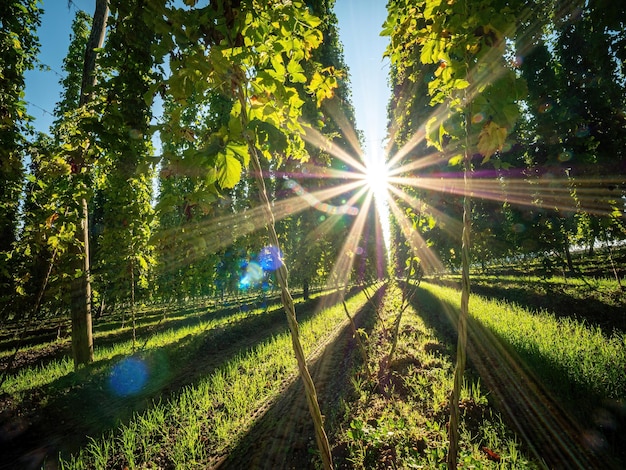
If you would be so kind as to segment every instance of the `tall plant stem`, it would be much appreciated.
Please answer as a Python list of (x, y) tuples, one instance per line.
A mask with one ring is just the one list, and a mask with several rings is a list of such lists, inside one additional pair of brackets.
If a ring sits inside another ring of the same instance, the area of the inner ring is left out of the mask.
[[(284, 307), (291, 336), (293, 349), (296, 357), (300, 375), (303, 381), (309, 411), (313, 421), (316, 441), (325, 470), (329, 470), (333, 468), (330, 446), (323, 424), (323, 420), (317, 397), (316, 389), (306, 363), (305, 355), (301, 344), (294, 303), (288, 287), (288, 272), (286, 266), (281, 262), (279, 267), (276, 271), (276, 276), (281, 292), (281, 299)], [(266, 225), (269, 235), (270, 242), (280, 251), (280, 245), (275, 228), (275, 220), (267, 194), (260, 161), (254, 140), (252, 136), (247, 136), (247, 145), (249, 149), (251, 163), (254, 173), (262, 208), (267, 221)], [(245, 90), (240, 86), (238, 91), (242, 107), (242, 125), (247, 126)]]
[(413, 290), (409, 291), (409, 282), (415, 269), (415, 275), (419, 280), (418, 269), (421, 269), (418, 262), (416, 263), (415, 258), (411, 258), (407, 271), (407, 274), (402, 291), (402, 302), (394, 323), (391, 349), (387, 357), (387, 367), (389, 367), (393, 359), (397, 346), (400, 326), (403, 314), (409, 306), (413, 296), (414, 292)]
[[(135, 257), (134, 249), (134, 245), (131, 241), (131, 260), (130, 264), (131, 284), (131, 306), (132, 328), (132, 349), (133, 355), (136, 351), (136, 328), (135, 295), (134, 263)], [(133, 233), (131, 232), (131, 238)]]
[(618, 284), (620, 290), (624, 290), (624, 286), (622, 286), (621, 280), (617, 270), (614, 262), (612, 246), (610, 244), (607, 232), (606, 227), (602, 227), (605, 242), (607, 249), (610, 262), (614, 276)]
[(447, 458), (448, 469), (456, 469), (457, 465), (459, 440), (459, 425), (460, 417), (459, 402), (466, 363), (467, 343), (467, 321), (469, 313), (470, 280), (469, 271), (471, 218), (471, 200), (469, 192), (469, 180), (471, 176), (471, 154), (469, 148), (469, 135), (471, 122), (469, 116), (472, 116), (468, 108), (465, 119), (466, 132), (465, 139), (463, 221), (461, 257), (462, 265), (462, 284), (460, 313), (458, 323), (457, 356), (454, 374), (453, 389), (450, 399), (449, 442), (449, 450)]
[(349, 320), (351, 326), (352, 332), (363, 360), (364, 366), (366, 370), (368, 379), (371, 376), (371, 372), (369, 368), (369, 362), (367, 352), (364, 346), (359, 332), (357, 329), (353, 319), (349, 312), (346, 302), (344, 297), (342, 300), (344, 311)]
[[(292, 340), (292, 344), (297, 361), (300, 374), (303, 381), (309, 409), (314, 424), (316, 441), (325, 469), (333, 469), (332, 460), (329, 442), (323, 426), (323, 421), (314, 384), (309, 372), (299, 335), (299, 331), (293, 299), (289, 291), (287, 278), (288, 274), (285, 264), (281, 263), (276, 272), (277, 278), (281, 291), (281, 298), (285, 311)], [(262, 206), (266, 216), (270, 242), (280, 251), (280, 244), (275, 229), (275, 220), (273, 215), (262, 175), (262, 171), (256, 148), (253, 143), (249, 142), (251, 162), (253, 168)]]

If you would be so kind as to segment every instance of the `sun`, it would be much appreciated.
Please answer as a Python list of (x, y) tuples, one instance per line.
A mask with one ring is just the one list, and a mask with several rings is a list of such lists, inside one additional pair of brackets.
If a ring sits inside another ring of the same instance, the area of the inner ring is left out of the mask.
[(366, 162), (365, 182), (374, 195), (375, 199), (381, 202), (385, 200), (387, 196), (389, 180), (389, 169), (383, 160), (379, 158), (375, 158)]
[(365, 159), (365, 167), (364, 180), (367, 187), (373, 194), (375, 204), (378, 215), (378, 221), (382, 229), (383, 239), (387, 251), (387, 255), (390, 256), (390, 243), (391, 239), (390, 228), (390, 216), (388, 200), (389, 196), (390, 174), (390, 168), (381, 155), (376, 158)]

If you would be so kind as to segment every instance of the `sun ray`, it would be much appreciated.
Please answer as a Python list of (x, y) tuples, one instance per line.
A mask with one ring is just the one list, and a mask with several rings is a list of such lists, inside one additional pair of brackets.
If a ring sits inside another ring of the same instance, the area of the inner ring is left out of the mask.
[[(424, 125), (421, 125), (408, 141), (400, 148), (388, 162), (389, 168), (395, 168), (399, 162), (400, 162), (421, 142), (425, 140), (425, 129)], [(391, 146), (394, 140), (393, 135), (392, 135), (388, 142), (389, 142), (386, 151), (388, 155)]]
[[(318, 226), (307, 236), (307, 240), (314, 242), (323, 238), (339, 221), (341, 219), (338, 217), (329, 217), (324, 219), (320, 225)], [(349, 198), (344, 205), (352, 207), (362, 197), (366, 190), (366, 188), (362, 188)], [(362, 213), (363, 207), (358, 211)], [(331, 215), (337, 215), (336, 213)]]
[(443, 271), (443, 265), (434, 252), (429, 248), (427, 243), (419, 232), (414, 229), (411, 222), (393, 199), (389, 199), (389, 206), (392, 213), (397, 221), (404, 236), (409, 245), (413, 255), (418, 257), (421, 261), (424, 269), (427, 273)]
[(461, 221), (416, 198), (409, 195), (406, 192), (398, 190), (395, 186), (391, 186), (389, 190), (400, 199), (405, 201), (408, 205), (410, 207), (418, 211), (424, 212), (433, 216), (448, 234), (460, 234), (462, 229), (462, 225)]
[(521, 178), (514, 179), (500, 178), (473, 178), (469, 179), (466, 187), (462, 176), (442, 178), (420, 177), (393, 177), (394, 183), (437, 192), (453, 194), (460, 196), (468, 195), (474, 198), (508, 203), (521, 206), (536, 207), (547, 209), (557, 209), (570, 212), (583, 211), (597, 215), (608, 215), (614, 211), (609, 201), (617, 197), (610, 188), (620, 184), (621, 179), (586, 179), (576, 180), (575, 185), (569, 178), (545, 178), (541, 180), (536, 180)]
[(342, 133), (357, 155), (361, 156), (363, 152), (357, 135), (354, 126), (350, 123), (345, 114), (342, 107), (339, 104), (337, 100), (333, 99), (323, 102), (323, 109), (329, 113), (329, 114), (338, 126)]
[(411, 172), (417, 172), (419, 171), (435, 165), (441, 164), (442, 158), (441, 153), (436, 152), (421, 157), (406, 163), (399, 167), (393, 167), (390, 163), (389, 178), (390, 182), (401, 184), (401, 180), (396, 181), (393, 179), (398, 177), (397, 175), (405, 174)]
[(364, 165), (335, 143), (315, 129), (311, 127), (306, 127), (306, 133), (304, 137), (305, 141), (318, 148), (327, 152), (336, 158), (342, 161), (352, 168), (361, 173), (365, 173), (366, 169)]
[(367, 190), (361, 211), (356, 218), (344, 243), (338, 255), (333, 268), (327, 280), (327, 287), (330, 288), (337, 286), (342, 287), (347, 284), (354, 262), (355, 257), (358, 253), (359, 243), (365, 224), (373, 198), (373, 193)]
[[(165, 230), (159, 234), (158, 241), (165, 244), (172, 243), (188, 247), (183, 257), (178, 249), (172, 252), (171, 259), (165, 260), (168, 269), (173, 270), (197, 261), (201, 259), (210, 253), (215, 253), (233, 244), (239, 238), (265, 228), (267, 222), (263, 208), (259, 206), (234, 214), (224, 215), (201, 223), (192, 228), (187, 226), (183, 233), (179, 227)], [(311, 207), (333, 214), (345, 213), (354, 216), (358, 211), (355, 206), (357, 198), (353, 195), (343, 206), (334, 206), (324, 202), (361, 187), (357, 195), (362, 194), (365, 190), (361, 181), (347, 183), (309, 193), (294, 196), (276, 201), (273, 206), (273, 212), (276, 220), (281, 220), (288, 216), (297, 214)]]

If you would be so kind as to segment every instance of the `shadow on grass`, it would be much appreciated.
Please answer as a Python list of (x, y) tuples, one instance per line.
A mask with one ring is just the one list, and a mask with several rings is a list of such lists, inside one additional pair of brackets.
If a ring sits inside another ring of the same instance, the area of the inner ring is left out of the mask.
[[(175, 330), (190, 326), (198, 325), (203, 322), (225, 318), (237, 313), (253, 310), (262, 306), (269, 310), (277, 308), (280, 301), (280, 297), (266, 298), (264, 305), (255, 298), (248, 298), (249, 302), (234, 306), (232, 302), (225, 302), (221, 305), (229, 306), (223, 308), (208, 304), (213, 302), (207, 298), (203, 307), (199, 301), (193, 301), (193, 306), (189, 307), (175, 303), (148, 309), (148, 313), (141, 313), (137, 315), (135, 332), (138, 350), (145, 348), (147, 340), (168, 330)], [(47, 336), (44, 331), (52, 331), (48, 326), (38, 329), (38, 333), (24, 341), (21, 345), (16, 359), (11, 366), (9, 374), (14, 374), (20, 369), (26, 367), (44, 367), (54, 361), (71, 355), (71, 345), (69, 339), (59, 341), (55, 341), (56, 336)], [(129, 316), (126, 312), (125, 329), (120, 329), (122, 324), (121, 315), (106, 318), (106, 322), (102, 322), (94, 328), (94, 342), (96, 348), (105, 348), (121, 342), (132, 340), (133, 333)], [(28, 348), (30, 343), (41, 344), (42, 337), (44, 342), (50, 342), (44, 348), (33, 350)], [(9, 361), (9, 355), (0, 359), (0, 371), (4, 371)], [(102, 336), (105, 331), (117, 331), (112, 333)], [(66, 330), (70, 326), (65, 324)], [(12, 343), (11, 349), (16, 346)], [(20, 341), (14, 340), (16, 344)]]
[[(503, 338), (470, 317), (468, 323), (468, 360), (490, 392), (491, 397), (509, 425), (522, 437), (524, 446), (540, 461), (544, 461), (550, 469), (572, 468), (589, 469), (626, 468), (626, 440), (624, 436), (626, 429), (626, 408), (623, 402), (605, 400), (590, 393), (578, 384), (572, 383), (563, 367), (532, 350), (517, 350)], [(457, 339), (456, 324), (458, 320), (458, 308), (426, 291), (418, 288), (412, 302), (415, 309), (429, 327), (433, 329), (443, 342), (456, 345)]]
[[(313, 469), (318, 468), (311, 456), (318, 453), (314, 438), (314, 429), (308, 408), (302, 381), (298, 379), (291, 382), (278, 398), (261, 411), (251, 428), (225, 456), (217, 456), (210, 468), (219, 468), (219, 470), (238, 470), (246, 468), (261, 469)], [(331, 439), (334, 426), (341, 417), (341, 403), (351, 392), (350, 378), (353, 374), (351, 370), (363, 362), (350, 326), (347, 322), (344, 327), (333, 337), (320, 354), (311, 361), (310, 368), (322, 414), (325, 418), (325, 429)], [(375, 323), (374, 307), (369, 301), (359, 311), (351, 313), (357, 328), (362, 328), (367, 334), (371, 333)], [(372, 296), (375, 305), (379, 304), (384, 294), (386, 286), (382, 284)]]
[[(143, 316), (137, 318), (135, 331), (137, 337), (150, 337), (168, 330), (176, 330), (186, 327), (195, 326), (207, 321), (224, 319), (238, 313), (250, 311), (260, 308), (271, 310), (278, 308), (280, 301), (279, 296), (266, 300), (264, 305), (254, 299), (236, 306), (229, 303), (224, 305), (196, 306), (189, 308), (176, 304), (171, 305), (171, 310)], [(132, 340), (132, 329), (130, 325), (130, 319), (127, 314), (125, 322), (126, 329), (95, 339), (97, 346), (106, 347), (124, 341)], [(121, 328), (121, 320), (106, 325), (110, 332)], [(103, 327), (95, 327), (96, 333), (105, 332)], [(142, 340), (138, 341), (139, 345), (143, 344)]]
[[(144, 306), (137, 308), (135, 321), (137, 334), (152, 333), (151, 329), (158, 327), (158, 332), (170, 328), (180, 328), (179, 323), (188, 324), (193, 323), (193, 319), (204, 318), (208, 315), (228, 316), (237, 311), (248, 308), (255, 308), (263, 304), (276, 304), (280, 302), (280, 294), (271, 291), (264, 299), (261, 295), (249, 295), (238, 298), (232, 297), (219, 301), (212, 297)], [(60, 339), (67, 340), (71, 334), (69, 316), (64, 314), (61, 318), (44, 318), (33, 322), (36, 326), (22, 335), (22, 326), (18, 324), (5, 325), (5, 329), (0, 335), (0, 351), (13, 350), (19, 343), (21, 350), (44, 343), (54, 342)], [(110, 307), (117, 313), (108, 314), (100, 318), (94, 317), (94, 334), (98, 343), (107, 344), (119, 342), (125, 339), (131, 339), (132, 335), (130, 307), (126, 305), (121, 305)]]
[[(168, 330), (175, 330), (188, 326), (193, 326), (205, 321), (223, 319), (238, 313), (263, 308), (270, 310), (280, 306), (280, 295), (272, 294), (263, 298), (259, 296), (247, 296), (238, 304), (231, 298), (218, 304), (211, 298), (190, 301), (191, 306), (184, 303), (173, 303), (146, 307), (137, 314), (135, 333), (138, 338), (138, 349), (145, 348), (145, 339)], [(17, 357), (8, 374), (14, 374), (20, 369), (26, 367), (44, 367), (54, 361), (71, 355), (71, 346), (69, 338), (57, 342), (57, 327), (62, 326), (69, 335), (69, 322), (52, 319), (49, 324), (39, 328), (22, 343)], [(108, 316), (98, 321), (94, 328), (94, 341), (96, 348), (108, 347), (124, 341), (131, 341), (133, 332), (131, 327), (129, 314), (125, 311), (125, 328), (120, 330), (122, 323), (121, 314)], [(19, 341), (15, 339), (3, 343), (0, 350), (12, 350)], [(332, 296), (326, 291), (318, 290), (310, 295), (312, 300), (322, 295), (328, 298)], [(9, 361), (9, 355), (0, 359), (0, 372), (4, 371)], [(50, 343), (43, 349), (29, 350), (29, 346), (46, 343)]]
[[(184, 388), (209, 375), (240, 353), (247, 351), (271, 337), (288, 331), (282, 306), (260, 314), (239, 319), (224, 326), (209, 330), (202, 334), (188, 335), (175, 343), (131, 356), (134, 366), (125, 368), (121, 373), (128, 372), (125, 382), (126, 389), (120, 389), (115, 381), (117, 366), (129, 356), (117, 356), (107, 360), (99, 361), (59, 379), (32, 393), (26, 406), (29, 412), (19, 408), (11, 415), (3, 415), (0, 420), (0, 453), (3, 457), (0, 468), (40, 468), (45, 459), (56, 460), (59, 454), (67, 456), (87, 443), (87, 436), (97, 437), (130, 420), (134, 414), (150, 408), (158, 401), (164, 401)], [(327, 304), (330, 293), (297, 305), (298, 321), (306, 321), (319, 313), (318, 304)], [(225, 312), (212, 312), (211, 317), (233, 315), (233, 308)], [(184, 322), (179, 322), (176, 327), (184, 326)]]

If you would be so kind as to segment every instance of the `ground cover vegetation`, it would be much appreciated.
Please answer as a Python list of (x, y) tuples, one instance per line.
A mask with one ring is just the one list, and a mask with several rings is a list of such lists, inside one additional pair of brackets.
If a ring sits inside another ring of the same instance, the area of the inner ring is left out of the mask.
[[(624, 427), (623, 405), (624, 332), (615, 328), (610, 334), (584, 320), (578, 320), (573, 316), (556, 316), (548, 311), (529, 308), (513, 302), (476, 296), (472, 297), (473, 308), (470, 327), (473, 337), (472, 362), (498, 402), (514, 417), (523, 436), (532, 433), (534, 442), (554, 442), (555, 438), (588, 441), (581, 455), (566, 456), (569, 450), (554, 448), (541, 457), (555, 467), (568, 461), (570, 465), (598, 465), (593, 459), (602, 459), (602, 465), (617, 467), (624, 458), (623, 441), (617, 430)], [(423, 302), (449, 305), (444, 308), (454, 320), (458, 307), (455, 291), (449, 288), (426, 285)], [(537, 426), (537, 419), (545, 410), (545, 405), (562, 409), (565, 416), (560, 423), (557, 419), (548, 420), (541, 426)], [(525, 413), (512, 397), (522, 394), (535, 411), (524, 417)], [(546, 404), (533, 404), (533, 395), (544, 400)], [(600, 416), (606, 417), (612, 424), (603, 422)], [(509, 384), (501, 377), (509, 374)], [(574, 431), (563, 432), (564, 426)]]
[[(37, 32), (43, 6), (32, 0), (6, 0), (0, 8), (0, 364), (1, 442), (8, 466), (79, 468), (333, 467), (350, 468), (620, 468), (624, 466), (625, 395), (624, 286), (626, 102), (626, 8), (618, 1), (389, 0), (380, 33), (389, 38), (391, 100), (385, 165), (377, 165), (383, 184), (369, 179), (351, 100), (349, 71), (344, 62), (333, 1), (184, 0), (95, 0), (94, 15), (77, 11), (51, 131), (35, 132), (23, 98), (25, 71), (40, 65)], [(387, 199), (391, 244), (385, 256), (379, 209), (372, 201), (375, 191)]]
[[(337, 438), (337, 450), (342, 452), (339, 468), (445, 468), (448, 449), (448, 399), (452, 387), (454, 366), (450, 341), (434, 326), (425, 322), (423, 306), (416, 307), (421, 296), (413, 286), (404, 285), (404, 294), (397, 285), (387, 289), (376, 318), (376, 324), (369, 336), (369, 368), (375, 373), (369, 374), (363, 366), (354, 369), (351, 378), (351, 392), (343, 403), (345, 411)], [(475, 373), (466, 375), (461, 392), (460, 405), (462, 412), (460, 427), (462, 442), (459, 455), (459, 465), (472, 468), (540, 468), (541, 459), (533, 460), (524, 451), (519, 439), (506, 427), (497, 411), (489, 405), (488, 393), (481, 384), (480, 377)], [(395, 355), (390, 354), (390, 348), (396, 340)], [(404, 314), (398, 323), (398, 312), (403, 310)], [(434, 316), (427, 315), (426, 319), (432, 321)], [(391, 334), (397, 324), (397, 332)], [(446, 318), (439, 316), (438, 322)]]

